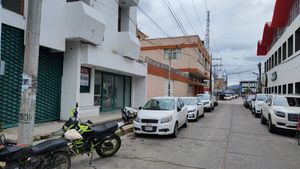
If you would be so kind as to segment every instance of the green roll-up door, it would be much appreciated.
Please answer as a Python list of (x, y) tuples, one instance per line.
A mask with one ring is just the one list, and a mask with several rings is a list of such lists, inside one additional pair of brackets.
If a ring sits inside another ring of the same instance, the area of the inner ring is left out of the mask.
[(21, 87), (23, 67), (24, 49), (24, 31), (20, 29), (3, 24), (2, 23), (1, 40), (1, 60), (5, 61), (5, 75), (0, 76), (0, 121), (3, 127), (7, 128), (17, 126), (18, 120), (18, 116), (20, 107), (21, 91)]
[(36, 123), (58, 120), (60, 119), (60, 113), (61, 91), (61, 87), (63, 67), (63, 53), (57, 52), (51, 52), (48, 48), (40, 47), (39, 65), (38, 76), (38, 89), (37, 93), (36, 114)]

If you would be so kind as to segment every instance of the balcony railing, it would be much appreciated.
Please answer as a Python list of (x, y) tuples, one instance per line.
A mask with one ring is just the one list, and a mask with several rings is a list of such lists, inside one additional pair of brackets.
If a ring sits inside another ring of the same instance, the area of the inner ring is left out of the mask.
[[(148, 57), (146, 57), (145, 60), (145, 62), (154, 66), (158, 68), (163, 69), (167, 71), (169, 71), (169, 65), (161, 63), (152, 59)], [(171, 67), (171, 72), (183, 76), (187, 78), (191, 78), (189, 76), (189, 73), (186, 73), (179, 70)]]

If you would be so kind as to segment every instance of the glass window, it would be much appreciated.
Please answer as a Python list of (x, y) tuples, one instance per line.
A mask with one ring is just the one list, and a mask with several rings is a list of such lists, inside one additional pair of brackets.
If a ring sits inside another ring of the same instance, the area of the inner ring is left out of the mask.
[(298, 83), (295, 83), (295, 92), (296, 94), (300, 94), (300, 82), (296, 82)]
[(196, 96), (201, 100), (210, 100), (210, 95), (206, 94), (204, 94)]
[(124, 77), (122, 76), (115, 76), (115, 83), (113, 84), (115, 84), (114, 88), (115, 86), (114, 93), (114, 102), (115, 108), (119, 108), (120, 109), (124, 107), (123, 104), (124, 106)]
[(173, 99), (150, 99), (145, 105), (143, 108), (145, 110), (174, 110), (175, 108), (175, 100)]
[(2, 7), (6, 9), (21, 15), (23, 15), (24, 9), (24, 0), (2, 0)]
[(112, 110), (113, 108), (113, 90), (114, 92), (113, 85), (113, 79), (114, 81), (113, 75), (105, 73), (103, 73), (103, 82), (102, 95), (103, 93), (102, 100), (102, 109), (103, 111)]
[(282, 59), (281, 56), (282, 56), (281, 51), (281, 46), (278, 50), (278, 64), (280, 64)]
[(268, 97), (268, 95), (257, 95), (256, 100), (261, 101), (265, 101)]
[(295, 34), (295, 50), (296, 52), (300, 50), (300, 28), (298, 28)]
[(186, 105), (197, 105), (198, 101), (196, 98), (181, 98), (181, 99), (184, 103)]
[(125, 77), (125, 99), (124, 97), (125, 101), (125, 106), (126, 106), (130, 107), (131, 105), (131, 77)]
[(274, 104), (272, 105), (276, 106), (293, 107), (300, 107), (300, 98), (288, 97), (276, 97), (274, 100)]
[(180, 59), (181, 53), (181, 49), (165, 49), (164, 51), (164, 55), (165, 59), (169, 59), (170, 56), (171, 58), (172, 59)]
[(281, 85), (279, 85), (278, 88), (278, 94), (281, 94)]
[(292, 94), (293, 92), (293, 83), (289, 83), (291, 84), (288, 84), (288, 94)]
[(283, 86), (283, 90), (282, 88), (283, 92), (283, 94), (286, 94), (286, 90), (287, 86), (285, 83)]
[(101, 105), (101, 101), (102, 85), (102, 72), (100, 71), (95, 70), (94, 91), (94, 104), (95, 106), (99, 106)]
[(288, 57), (292, 56), (293, 54), (294, 47), (293, 46), (293, 35), (289, 37), (291, 38), (288, 39)]
[(285, 42), (282, 47), (282, 51), (283, 51), (282, 56), (282, 60), (283, 62), (286, 58), (287, 52), (286, 54), (286, 49), (287, 47), (286, 42)]

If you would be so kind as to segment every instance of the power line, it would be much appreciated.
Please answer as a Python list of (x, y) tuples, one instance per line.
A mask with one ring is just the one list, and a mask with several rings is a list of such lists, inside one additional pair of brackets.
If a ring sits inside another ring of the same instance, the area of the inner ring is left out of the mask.
[(192, 29), (195, 35), (196, 34), (197, 34), (193, 26), (192, 25), (192, 24), (183, 6), (181, 2), (179, 1), (181, 0), (177, 0), (181, 7), (183, 11), (185, 16), (186, 16), (188, 22)]
[(138, 6), (137, 8), (152, 22), (155, 26), (159, 28), (162, 33), (164, 33), (167, 37), (171, 37), (156, 23), (142, 8), (141, 8)]
[(197, 18), (198, 21), (203, 34), (204, 36), (205, 34), (200, 18), (200, 16), (198, 12), (198, 11), (194, 2), (194, 0), (192, 0), (193, 6), (196, 12)]

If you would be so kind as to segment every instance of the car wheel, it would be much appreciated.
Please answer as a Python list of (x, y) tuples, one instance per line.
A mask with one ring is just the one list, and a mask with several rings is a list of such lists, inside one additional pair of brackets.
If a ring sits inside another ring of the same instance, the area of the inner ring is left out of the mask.
[(263, 115), (262, 113), (261, 115), (261, 124), (264, 124), (264, 126), (267, 122), (264, 116)]
[(188, 125), (188, 119), (187, 116), (185, 122), (182, 126), (182, 127), (186, 128)]
[(274, 133), (276, 129), (276, 128), (273, 124), (270, 116), (269, 114), (268, 121), (268, 128), (270, 133)]
[(175, 138), (178, 136), (178, 123), (176, 121), (173, 132), (172, 137)]
[(199, 114), (198, 110), (196, 116), (195, 121), (197, 122), (199, 118)]
[(203, 118), (205, 113), (204, 110), (202, 114), (200, 117)]

